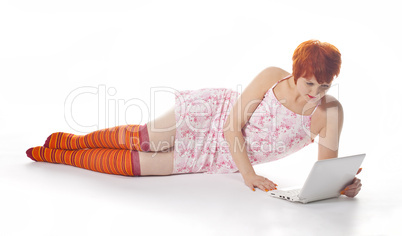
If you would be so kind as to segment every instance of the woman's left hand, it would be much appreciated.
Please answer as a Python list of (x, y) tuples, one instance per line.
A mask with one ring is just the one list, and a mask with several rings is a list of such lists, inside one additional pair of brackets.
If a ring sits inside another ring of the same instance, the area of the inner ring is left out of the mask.
[[(361, 180), (355, 177), (351, 185), (347, 186), (344, 190), (341, 191), (341, 194), (346, 195), (348, 197), (354, 197), (358, 194), (362, 187)], [(363, 168), (360, 168), (357, 173), (356, 175), (360, 173), (362, 169)]]

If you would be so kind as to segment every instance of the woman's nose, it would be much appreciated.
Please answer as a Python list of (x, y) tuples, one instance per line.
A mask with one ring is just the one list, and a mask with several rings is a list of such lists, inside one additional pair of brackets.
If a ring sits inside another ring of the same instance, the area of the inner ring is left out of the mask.
[(315, 96), (314, 97), (318, 95), (319, 95), (319, 90), (316, 86), (316, 88), (312, 88), (311, 92), (311, 96)]

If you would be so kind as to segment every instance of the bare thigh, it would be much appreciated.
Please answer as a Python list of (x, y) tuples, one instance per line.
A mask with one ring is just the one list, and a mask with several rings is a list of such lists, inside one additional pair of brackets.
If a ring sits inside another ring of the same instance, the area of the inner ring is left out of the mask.
[(156, 152), (159, 151), (163, 151), (169, 149), (170, 147), (174, 147), (174, 144), (176, 132), (175, 107), (170, 108), (165, 114), (147, 123), (147, 128), (149, 137), (150, 147), (150, 151)]
[(173, 149), (169, 151), (163, 152), (139, 152), (140, 165), (141, 171), (141, 176), (154, 175), (171, 175), (173, 171), (174, 153)]

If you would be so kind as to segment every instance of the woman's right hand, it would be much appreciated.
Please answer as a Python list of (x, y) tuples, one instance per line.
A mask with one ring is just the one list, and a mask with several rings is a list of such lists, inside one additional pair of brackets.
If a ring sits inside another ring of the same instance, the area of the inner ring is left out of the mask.
[(255, 186), (263, 191), (267, 192), (271, 190), (276, 190), (277, 188), (276, 189), (277, 184), (276, 184), (270, 180), (262, 176), (257, 175), (253, 173), (245, 176), (244, 175), (244, 180), (245, 184), (252, 190), (255, 191)]

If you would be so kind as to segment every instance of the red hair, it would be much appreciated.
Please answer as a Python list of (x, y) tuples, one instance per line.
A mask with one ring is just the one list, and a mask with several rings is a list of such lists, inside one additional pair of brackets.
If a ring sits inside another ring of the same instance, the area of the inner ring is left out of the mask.
[(334, 77), (339, 75), (340, 71), (341, 63), (341, 55), (338, 49), (334, 46), (328, 43), (317, 40), (309, 40), (300, 44), (295, 50), (292, 58), (293, 62), (293, 74), (296, 85), (297, 81), (300, 77), (308, 78), (314, 76), (318, 83), (331, 83)]

